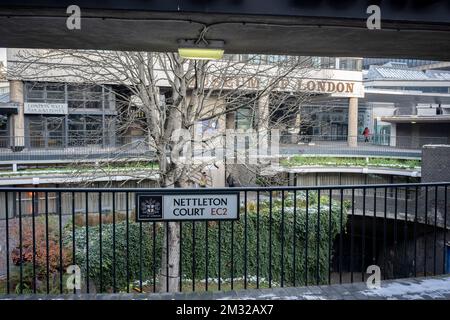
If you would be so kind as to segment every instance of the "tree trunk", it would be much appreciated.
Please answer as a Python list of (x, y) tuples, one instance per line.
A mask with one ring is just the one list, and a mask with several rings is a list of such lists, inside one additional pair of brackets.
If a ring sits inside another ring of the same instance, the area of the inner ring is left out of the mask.
[[(159, 279), (159, 292), (179, 292), (180, 274), (180, 222), (164, 222), (164, 233), (162, 247), (161, 267)], [(167, 177), (164, 182), (165, 186), (170, 185), (178, 187), (183, 186), (179, 184), (181, 183), (167, 184), (171, 177)]]
[(180, 274), (180, 270), (179, 266), (180, 260), (180, 226), (179, 222), (165, 222), (164, 229), (164, 235), (162, 249), (162, 254), (159, 291), (162, 292), (179, 292)]

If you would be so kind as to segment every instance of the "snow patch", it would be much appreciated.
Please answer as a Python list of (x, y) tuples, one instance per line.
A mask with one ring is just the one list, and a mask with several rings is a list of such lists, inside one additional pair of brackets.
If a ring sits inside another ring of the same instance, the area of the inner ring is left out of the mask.
[(377, 296), (391, 298), (395, 296), (400, 296), (404, 298), (411, 299), (415, 299), (422, 298), (423, 294), (429, 296), (433, 298), (444, 298), (443, 294), (450, 294), (450, 278), (443, 279), (425, 279), (417, 283), (400, 283), (398, 282), (389, 284), (378, 289), (367, 290), (360, 292), (367, 296)]

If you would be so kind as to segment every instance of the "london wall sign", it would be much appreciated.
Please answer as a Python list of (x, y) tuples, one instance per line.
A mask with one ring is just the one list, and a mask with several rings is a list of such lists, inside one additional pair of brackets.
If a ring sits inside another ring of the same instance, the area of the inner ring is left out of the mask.
[(24, 113), (27, 114), (59, 114), (63, 115), (68, 114), (68, 104), (66, 103), (24, 103)]
[(204, 220), (237, 220), (239, 216), (239, 192), (201, 192), (205, 189), (194, 192), (178, 193), (164, 192), (166, 193), (136, 193), (136, 221), (141, 222), (164, 221)]

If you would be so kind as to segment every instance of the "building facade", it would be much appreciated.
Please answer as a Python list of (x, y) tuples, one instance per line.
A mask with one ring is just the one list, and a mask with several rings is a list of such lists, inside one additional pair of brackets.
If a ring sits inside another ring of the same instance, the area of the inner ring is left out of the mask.
[[(114, 147), (119, 139), (123, 139), (116, 130), (121, 117), (118, 117), (119, 109), (115, 92), (122, 89), (109, 80), (104, 82), (99, 78), (99, 85), (91, 85), (62, 76), (55, 77), (52, 70), (38, 78), (29, 76), (26, 71), (22, 74), (14, 74), (14, 78), (9, 78), (10, 88), (10, 103), (17, 104), (18, 108), (14, 112), (4, 111), (2, 115), (6, 118), (2, 145), (18, 150), (34, 148), (64, 148), (94, 146), (101, 147)], [(301, 77), (294, 72), (292, 77), (282, 80), (271, 94), (261, 97), (253, 106), (248, 105), (228, 114), (225, 119), (216, 119), (217, 123), (200, 123), (196, 130), (201, 132), (205, 129), (218, 131), (228, 129), (246, 129), (258, 127), (253, 110), (257, 109), (260, 114), (270, 114), (269, 122), (276, 123), (282, 114), (283, 106), (276, 105), (276, 92), (294, 92), (298, 90), (309, 92), (313, 98), (318, 97), (317, 101), (298, 109), (292, 116), (292, 121), (287, 121), (282, 129), (285, 134), (324, 135), (334, 139), (349, 140), (349, 144), (356, 145), (356, 137), (361, 126), (365, 126), (365, 111), (358, 113), (358, 99), (364, 96), (361, 68), (362, 60), (358, 58), (345, 58), (313, 57), (301, 68), (309, 70), (306, 76), (303, 72)], [(248, 93), (249, 101), (263, 88), (263, 77), (247, 80), (245, 74), (235, 74), (229, 76), (225, 86), (225, 90), (236, 90), (240, 87)], [(265, 64), (278, 63), (290, 57), (258, 55), (226, 55), (223, 61), (215, 62), (218, 64), (230, 61), (247, 64)], [(8, 61), (12, 66), (21, 64), (18, 49), (8, 49)], [(135, 138), (143, 133), (131, 126), (120, 135)], [(167, 82), (162, 81), (159, 89), (164, 100), (164, 93), (171, 89)], [(212, 87), (217, 79), (211, 77), (207, 81)], [(304, 128), (299, 128), (299, 121), (305, 122)], [(326, 107), (329, 112), (325, 116), (321, 113)], [(242, 82), (249, 82), (243, 88)], [(279, 107), (280, 111), (273, 111)]]
[[(217, 118), (198, 122), (193, 130), (202, 136), (222, 134), (228, 129), (241, 130), (260, 129), (260, 114), (267, 115), (264, 126), (281, 129), (280, 143), (286, 155), (338, 157), (378, 157), (420, 160), (420, 146), (430, 143), (448, 143), (448, 118), (450, 102), (450, 77), (448, 71), (411, 69), (406, 63), (396, 62), (373, 66), (362, 72), (362, 60), (357, 58), (311, 57), (307, 66), (308, 72), (300, 77), (293, 76), (278, 82), (270, 93), (259, 95), (263, 87), (264, 77), (249, 78), (245, 73), (235, 73), (229, 76), (221, 89), (240, 92), (239, 104), (231, 99), (218, 103), (235, 110)], [(119, 153), (130, 159), (143, 157), (138, 142), (145, 138), (145, 131), (132, 123), (123, 129), (122, 121), (128, 121), (122, 112), (123, 102), (120, 97), (127, 96), (132, 100), (131, 93), (124, 87), (107, 79), (98, 81), (93, 85), (68, 76), (42, 75), (34, 78), (25, 73), (8, 77), (9, 93), (3, 96), (0, 108), (2, 123), (0, 130), (0, 163), (4, 165), (50, 165), (61, 162), (70, 163), (78, 153), (89, 153), (76, 159), (95, 162)], [(325, 180), (316, 177), (338, 175), (338, 181), (360, 183), (367, 181), (399, 181), (420, 179), (420, 168), (401, 169), (389, 168), (332, 168), (307, 168), (284, 169), (284, 174), (297, 173), (299, 183), (308, 184), (315, 181), (322, 184)], [(282, 56), (228, 55), (212, 65), (230, 62), (247, 64), (268, 65), (290, 58)], [(158, 89), (159, 97), (163, 102), (171, 96), (169, 82), (161, 81)], [(12, 64), (17, 63), (17, 49), (8, 49), (8, 58)], [(296, 90), (307, 93), (308, 99), (300, 102), (294, 98)], [(220, 79), (210, 76), (205, 81), (212, 90)], [(48, 185), (62, 183), (62, 178), (55, 179), (41, 179)], [(13, 180), (20, 184), (28, 184), (32, 181), (29, 176)], [(217, 103), (213, 93), (209, 98), (212, 109)], [(368, 138), (362, 134), (366, 127), (369, 131)], [(224, 186), (223, 173), (218, 186)], [(7, 154), (10, 148), (15, 155)]]
[(450, 71), (444, 70), (427, 70), (423, 71), (409, 68), (406, 63), (388, 63), (381, 66), (371, 66), (364, 76), (365, 98), (361, 100), (366, 106), (372, 109), (372, 117), (373, 121), (371, 127), (376, 143), (404, 148), (419, 148), (425, 144), (450, 144)]

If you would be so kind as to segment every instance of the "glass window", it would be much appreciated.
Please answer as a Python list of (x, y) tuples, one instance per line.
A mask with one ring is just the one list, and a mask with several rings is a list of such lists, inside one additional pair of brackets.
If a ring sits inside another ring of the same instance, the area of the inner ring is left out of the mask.
[(362, 60), (358, 58), (340, 58), (340, 62), (339, 69), (344, 70), (358, 71), (362, 70)]
[(100, 116), (71, 115), (70, 114), (68, 124), (69, 146), (80, 146), (96, 144), (101, 144), (103, 139), (103, 132), (102, 117)]
[(72, 85), (68, 85), (68, 104), (69, 108), (78, 109), (102, 109), (103, 105), (103, 99), (107, 100), (108, 95), (102, 95), (102, 86), (94, 86)]
[(29, 116), (28, 128), (29, 132), (28, 143), (30, 147), (35, 148), (59, 148), (64, 146), (64, 117), (58, 116), (53, 117), (41, 116)]
[(334, 69), (336, 66), (336, 58), (332, 57), (322, 57), (322, 59), (321, 64), (322, 68), (329, 69)]
[(57, 92), (47, 91), (47, 93), (46, 100), (49, 102), (53, 101), (56, 102), (64, 102), (65, 100), (65, 93), (63, 92)]
[(61, 103), (65, 101), (65, 89), (64, 84), (57, 84), (35, 83), (28, 83), (26, 86), (26, 102), (32, 102)]
[(252, 108), (244, 107), (239, 109), (236, 112), (236, 129), (244, 129), (244, 130), (252, 128), (253, 120), (253, 112)]

